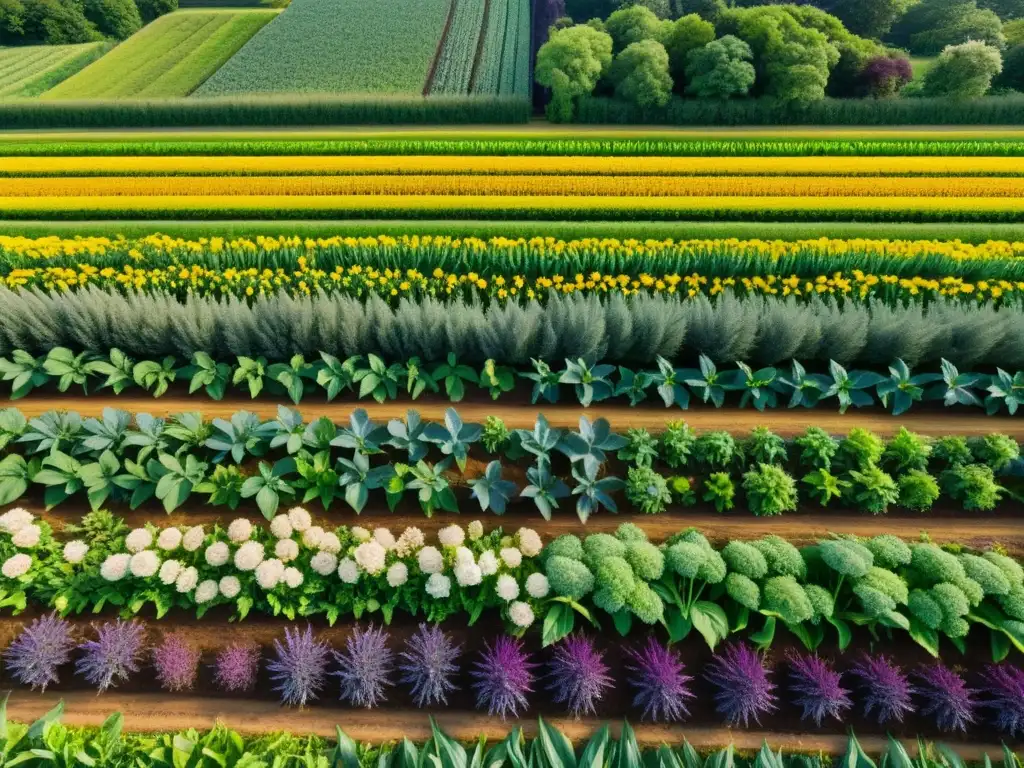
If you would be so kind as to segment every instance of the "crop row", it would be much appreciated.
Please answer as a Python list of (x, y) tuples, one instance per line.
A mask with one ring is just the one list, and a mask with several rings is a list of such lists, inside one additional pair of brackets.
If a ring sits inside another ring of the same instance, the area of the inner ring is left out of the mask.
[[(109, 716), (99, 728), (68, 728), (59, 722), (64, 712), (63, 702), (29, 726), (10, 722), (0, 713), (0, 722), (9, 736), (7, 753), (12, 761), (26, 762), (21, 756), (66, 751), (83, 763), (97, 755), (119, 755), (138, 768), (160, 768), (183, 765), (241, 765), (264, 768), (278, 762), (363, 768), (419, 768), (427, 764), (443, 768), (502, 768), (602, 768), (606, 765), (630, 768), (658, 765), (667, 768), (710, 768), (719, 764), (744, 768), (827, 768), (831, 763), (827, 756), (774, 753), (767, 743), (749, 759), (731, 744), (702, 758), (688, 741), (677, 747), (666, 745), (642, 750), (628, 721), (622, 724), (621, 739), (612, 737), (607, 723), (579, 747), (555, 727), (539, 718), (538, 735), (528, 740), (519, 725), (490, 749), (483, 735), (467, 748), (446, 734), (431, 718), (431, 737), (420, 745), (406, 738), (394, 744), (358, 744), (338, 726), (334, 740), (288, 734), (245, 736), (219, 722), (211, 731), (191, 730), (153, 735), (123, 734), (124, 718), (119, 712)], [(882, 764), (899, 768), (966, 768), (955, 747), (918, 740), (919, 755), (912, 759), (902, 743), (891, 736), (881, 758)], [(843, 764), (875, 768), (875, 763), (851, 732)], [(1021, 759), (1004, 743), (1002, 756), (985, 756), (985, 764), (1002, 768), (1019, 768)]]
[[(464, 423), (454, 409), (446, 410), (443, 423), (426, 423), (414, 409), (382, 426), (374, 423), (361, 408), (353, 412), (349, 425), (339, 427), (325, 417), (306, 424), (299, 413), (279, 405), (278, 419), (263, 421), (250, 411), (205, 423), (198, 412), (178, 414), (167, 421), (143, 413), (136, 416), (107, 407), (101, 420), (53, 410), (28, 421), (17, 409), (0, 410), (0, 446), (8, 450), (0, 464), (0, 505), (17, 501), (33, 486), (43, 488), (48, 509), (84, 493), (95, 511), (110, 501), (140, 506), (156, 498), (170, 514), (195, 494), (207, 495), (206, 504), (236, 509), (243, 499), (252, 499), (269, 520), (283, 503), (319, 501), (326, 510), (341, 499), (358, 515), (376, 491), (393, 511), (412, 490), (428, 518), (438, 511), (459, 512), (457, 489), (467, 488), (479, 510), (503, 515), (510, 504), (532, 504), (546, 520), (570, 497), (581, 522), (603, 509), (616, 514), (621, 494), (632, 508), (649, 515), (664, 512), (670, 503), (694, 504), (697, 493), (720, 512), (735, 508), (740, 487), (750, 512), (762, 517), (796, 510), (800, 496), (819, 505), (844, 504), (878, 515), (895, 505), (921, 512), (929, 510), (943, 494), (970, 512), (993, 510), (1008, 490), (997, 483), (995, 475), (1012, 471), (1020, 456), (1017, 442), (999, 433), (970, 441), (953, 436), (933, 442), (904, 429), (888, 444), (870, 432), (856, 428), (840, 441), (815, 426), (789, 444), (762, 426), (747, 440), (738, 442), (726, 431), (697, 434), (683, 422), (667, 422), (663, 433), (631, 428), (624, 436), (612, 432), (607, 420), (581, 417), (578, 432), (552, 428), (541, 414), (532, 429), (509, 430), (499, 417), (489, 417), (484, 424)], [(612, 474), (618, 467), (626, 471), (625, 479)]]
[[(215, 687), (230, 692), (252, 693), (260, 670), (265, 670), (273, 691), (284, 705), (303, 707), (340, 688), (340, 701), (367, 710), (386, 706), (396, 690), (407, 692), (418, 708), (448, 706), (450, 696), (465, 685), (472, 692), (475, 709), (503, 719), (523, 717), (542, 694), (574, 717), (592, 716), (620, 684), (633, 694), (631, 710), (643, 721), (677, 723), (691, 720), (695, 679), (708, 682), (717, 715), (729, 726), (752, 727), (775, 713), (800, 715), (800, 720), (819, 726), (859, 713), (883, 726), (893, 726), (919, 713), (945, 733), (962, 732), (989, 721), (1010, 738), (1024, 732), (1024, 706), (1017, 694), (1024, 670), (1007, 664), (991, 665), (976, 677), (983, 687), (970, 689), (963, 675), (940, 662), (918, 665), (910, 675), (885, 655), (864, 655), (842, 672), (816, 655), (791, 652), (778, 667), (743, 642), (727, 646), (696, 671), (688, 668), (679, 652), (655, 639), (625, 649), (624, 669), (609, 667), (607, 653), (583, 633), (557, 642), (544, 661), (524, 648), (521, 640), (500, 636), (484, 642), (481, 650), (470, 651), (438, 626), (423, 625), (399, 645), (387, 629), (355, 625), (343, 646), (333, 646), (310, 628), (287, 627), (269, 650), (254, 644), (237, 643), (218, 649), (211, 667)], [(182, 692), (196, 689), (202, 653), (183, 633), (170, 633), (150, 644), (145, 625), (136, 621), (103, 623), (79, 640), (71, 623), (52, 614), (35, 620), (2, 652), (16, 682), (37, 689), (61, 683), (62, 670), (74, 660), (75, 674), (101, 693), (133, 680), (145, 666), (165, 692)]]
[(969, 198), (979, 208), (981, 198), (1020, 197), (1024, 194), (1024, 179), (991, 177), (897, 177), (893, 178), (714, 176), (527, 176), (433, 175), (271, 176), (168, 176), (6, 178), (3, 190), (5, 197), (198, 196), (337, 196), (341, 195), (526, 196), (577, 196), (707, 198), (711, 197), (864, 198)]
[[(198, 275), (257, 269), (262, 276), (313, 281), (338, 272), (339, 278), (371, 269), (378, 275), (413, 270), (420, 279), (475, 274), (489, 280), (518, 277), (533, 284), (540, 277), (576, 282), (591, 280), (631, 285), (644, 275), (652, 278), (635, 287), (650, 288), (655, 279), (678, 283), (686, 275), (696, 275), (685, 287), (710, 290), (701, 278), (761, 278), (765, 281), (799, 278), (790, 288), (801, 288), (800, 280), (809, 279), (816, 283), (839, 280), (894, 283), (901, 279), (950, 279), (954, 282), (1024, 279), (1024, 247), (1019, 243), (992, 240), (976, 245), (956, 241), (853, 240), (648, 240), (586, 239), (567, 241), (550, 238), (490, 238), (435, 236), (301, 238), (297, 236), (242, 238), (211, 237), (194, 240), (153, 235), (138, 239), (95, 237), (60, 238), (55, 236), (39, 238), (0, 236), (0, 263), (6, 271), (60, 266), (93, 275), (87, 267), (172, 270), (202, 268)], [(1005, 291), (1021, 290), (1021, 285), (1000, 286)], [(990, 290), (973, 284), (970, 292)]]
[(1024, 157), (1024, 141), (1016, 138), (972, 139), (839, 139), (773, 138), (769, 139), (721, 138), (678, 139), (645, 138), (642, 134), (632, 138), (452, 138), (378, 138), (370, 136), (354, 139), (220, 139), (216, 140), (176, 139), (126, 139), (106, 141), (88, 141), (60, 139), (21, 141), (13, 139), (0, 142), (0, 157), (77, 156), (201, 156), (235, 155), (258, 156), (293, 155), (408, 155), (642, 157), (796, 157), (819, 156), (844, 157)]
[(828, 374), (810, 373), (795, 359), (788, 373), (771, 366), (755, 370), (741, 361), (732, 369), (720, 372), (708, 356), (699, 356), (699, 368), (677, 368), (665, 358), (657, 357), (658, 370), (642, 370), (566, 358), (562, 369), (534, 357), (531, 370), (519, 371), (489, 358), (478, 372), (450, 353), (444, 362), (432, 364), (413, 357), (404, 363), (389, 364), (375, 354), (340, 359), (323, 352), (311, 363), (298, 353), (285, 362), (270, 363), (265, 357), (238, 356), (236, 365), (218, 362), (206, 352), (195, 353), (185, 366), (170, 355), (162, 360), (134, 361), (117, 348), (102, 356), (55, 346), (43, 359), (16, 348), (10, 358), (0, 357), (0, 380), (10, 383), (12, 400), (53, 382), (62, 393), (78, 385), (87, 393), (90, 382), (112, 388), (117, 395), (134, 384), (160, 398), (176, 380), (188, 381), (190, 394), (201, 390), (214, 399), (222, 400), (230, 385), (248, 392), (254, 400), (263, 391), (290, 398), (295, 404), (323, 389), (329, 400), (350, 392), (382, 402), (398, 398), (401, 388), (415, 400), (424, 392), (441, 393), (452, 402), (460, 402), (468, 390), (479, 387), (495, 400), (516, 388), (517, 381), (532, 383), (531, 403), (559, 401), (563, 387), (571, 386), (582, 407), (613, 398), (628, 399), (633, 407), (655, 393), (667, 407), (688, 408), (692, 399), (721, 408), (729, 398), (762, 411), (788, 401), (788, 407), (817, 407), (834, 399), (841, 414), (849, 408), (879, 405), (898, 416), (921, 401), (940, 401), (947, 406), (984, 406), (990, 416), (1006, 409), (1012, 417), (1024, 399), (1024, 370), (1012, 374), (998, 367), (994, 375), (962, 372), (943, 358), (939, 372), (915, 373), (899, 358), (889, 366), (888, 374), (846, 369), (834, 361), (827, 363)]
[(377, 174), (402, 175), (645, 176), (739, 176), (762, 177), (791, 176), (832, 177), (1024, 177), (1024, 160), (1004, 157), (686, 157), (658, 157), (460, 156), (368, 156), (364, 155), (310, 156), (100, 156), (20, 156), (7, 158), (0, 170), (0, 177), (169, 176), (238, 176), (373, 175)]
[(1024, 339), (1019, 311), (937, 302), (929, 306), (889, 307), (876, 302), (838, 307), (829, 301), (721, 298), (684, 300), (646, 296), (552, 296), (546, 300), (483, 305), (474, 301), (402, 300), (391, 306), (373, 293), (364, 299), (342, 296), (261, 296), (248, 301), (224, 300), (216, 296), (180, 298), (162, 291), (121, 294), (90, 288), (71, 292), (10, 291), (0, 288), (0, 354), (11, 355), (17, 350), (43, 355), (58, 347), (68, 347), (76, 356), (91, 349), (106, 357), (115, 348), (134, 358), (171, 357), (169, 367), (203, 352), (220, 362), (246, 357), (285, 362), (300, 354), (313, 361), (325, 353), (341, 359), (374, 354), (391, 361), (443, 362), (452, 354), (462, 363), (480, 367), (489, 359), (501, 365), (529, 369), (533, 360), (582, 360), (653, 369), (659, 356), (679, 364), (696, 364), (702, 353), (722, 365), (741, 359), (753, 367), (790, 367), (790, 360), (803, 360), (812, 372), (826, 369), (831, 359), (848, 368), (862, 365), (877, 371), (896, 356), (912, 368), (925, 366), (938, 373), (943, 358), (964, 369), (1005, 367), (1012, 371), (1024, 367)]
[[(443, 39), (435, 66), (433, 78), (428, 84), (430, 93), (447, 94), (467, 94), (470, 90), (471, 76), (477, 52), (479, 38), (483, 33), (481, 28), (484, 18), (485, 0), (452, 0), (451, 20)], [(497, 88), (489, 93), (497, 94)]]
[(498, 612), (518, 636), (542, 618), (542, 643), (548, 646), (571, 634), (578, 620), (598, 626), (610, 620), (620, 634), (662, 628), (673, 643), (697, 634), (713, 649), (733, 635), (744, 634), (762, 650), (771, 646), (778, 631), (787, 630), (811, 651), (833, 635), (843, 651), (852, 643), (853, 626), (890, 637), (904, 633), (937, 658), (942, 638), (963, 653), (972, 628), (989, 636), (994, 662), (1024, 647), (1024, 568), (996, 549), (976, 553), (956, 544), (944, 549), (926, 541), (909, 544), (892, 535), (830, 538), (799, 550), (778, 536), (730, 542), (719, 550), (692, 527), (655, 546), (638, 526), (627, 523), (611, 534), (563, 535), (544, 547), (537, 532), (522, 527), (511, 537), (496, 529), (486, 534), (480, 522), (440, 529), (436, 547), (415, 527), (396, 536), (386, 528), (339, 527), (331, 531), (314, 525), (308, 512), (297, 506), (262, 527), (239, 517), (227, 527), (147, 526), (132, 530), (108, 512), (91, 512), (56, 539), (48, 524), (18, 507), (0, 516), (0, 589), (5, 607), (49, 606), (64, 614), (115, 608), (128, 617), (152, 604), (160, 618), (173, 608), (203, 613), (222, 605), (240, 619), (253, 612), (266, 615), (373, 618), (389, 623), (395, 611), (436, 622), (456, 616), (472, 625), (485, 612)]
[(785, 222), (816, 221), (899, 222), (1024, 222), (1024, 212), (1019, 199), (964, 197), (952, 202), (944, 198), (914, 197), (742, 197), (732, 196), (656, 197), (644, 196), (568, 197), (545, 195), (462, 195), (455, 199), (448, 195), (278, 195), (202, 195), (104, 196), (0, 197), (0, 218), (10, 220), (48, 218), (58, 221), (105, 219), (213, 219), (236, 218), (322, 219), (327, 218), (402, 219), (501, 219), (590, 221), (608, 219), (668, 221), (749, 220)]

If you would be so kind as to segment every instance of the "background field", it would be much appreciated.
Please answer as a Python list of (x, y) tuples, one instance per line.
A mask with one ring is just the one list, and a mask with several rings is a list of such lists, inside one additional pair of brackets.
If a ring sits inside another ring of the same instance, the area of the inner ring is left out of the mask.
[(20, 98), (37, 96), (78, 71), (101, 56), (110, 48), (109, 44), (101, 42), (74, 45), (34, 46), (0, 48), (0, 98)]
[(279, 12), (267, 9), (221, 10), (181, 10), (163, 17), (148, 25), (101, 59), (45, 94), (44, 99), (112, 99), (135, 97), (163, 97), (186, 96), (201, 84), (238, 50), (245, 42)]
[(449, 9), (449, 0), (295, 0), (280, 16), (252, 39), (196, 92), (195, 96), (283, 93), (360, 93), (399, 94), (422, 93), (442, 32)]

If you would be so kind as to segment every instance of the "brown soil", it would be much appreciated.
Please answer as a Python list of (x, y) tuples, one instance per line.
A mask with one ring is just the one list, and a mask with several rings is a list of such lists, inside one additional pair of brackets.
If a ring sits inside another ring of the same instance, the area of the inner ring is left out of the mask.
[[(818, 426), (830, 432), (844, 434), (854, 427), (866, 428), (884, 436), (892, 435), (902, 426), (919, 433), (934, 436), (956, 435), (975, 436), (1000, 432), (1024, 441), (1024, 419), (1005, 416), (989, 417), (977, 410), (924, 409), (895, 418), (879, 409), (863, 409), (842, 415), (835, 411), (820, 409), (777, 409), (762, 413), (752, 409), (715, 408), (693, 408), (685, 411), (651, 406), (631, 407), (627, 404), (599, 405), (585, 409), (575, 404), (494, 403), (490, 401), (453, 403), (425, 398), (418, 401), (400, 401), (381, 404), (371, 401), (325, 403), (312, 398), (297, 407), (307, 421), (325, 415), (337, 422), (346, 422), (354, 409), (363, 408), (377, 421), (404, 417), (407, 410), (416, 409), (424, 419), (441, 420), (446, 408), (455, 405), (464, 421), (482, 423), (489, 415), (499, 415), (509, 428), (532, 428), (538, 413), (543, 413), (553, 427), (576, 427), (584, 414), (591, 419), (605, 417), (617, 431), (639, 427), (660, 431), (668, 420), (683, 420), (698, 431), (727, 430), (735, 434), (747, 434), (756, 426), (767, 426), (784, 437), (794, 436), (810, 426)], [(167, 396), (157, 399), (136, 394), (115, 396), (103, 393), (86, 396), (62, 396), (30, 397), (14, 404), (29, 418), (53, 409), (74, 410), (85, 416), (100, 416), (104, 407), (163, 415), (199, 410), (207, 418), (228, 418), (239, 410), (249, 410), (266, 419), (276, 418), (278, 404), (270, 399), (254, 400), (235, 397), (214, 401), (196, 396)]]
[[(63, 698), (66, 705), (64, 724), (98, 727), (113, 710), (124, 713), (126, 730), (163, 732), (189, 728), (207, 729), (219, 722), (246, 734), (282, 731), (333, 738), (337, 724), (357, 742), (394, 742), (406, 737), (418, 743), (430, 738), (428, 715), (420, 710), (364, 711), (301, 710), (281, 708), (272, 702), (216, 699), (197, 696), (109, 693), (100, 697), (88, 692), (34, 694), (18, 691), (11, 696), (7, 706), (8, 718), (26, 722), (42, 715)], [(711, 728), (633, 724), (640, 745), (653, 748), (663, 743), (679, 745), (686, 739), (697, 749), (713, 749), (731, 742), (739, 749), (757, 751), (766, 739), (773, 748), (791, 752), (843, 754), (847, 743), (846, 735), (733, 730), (725, 727)], [(448, 710), (431, 713), (445, 733), (466, 743), (483, 735), (493, 742), (504, 738), (512, 727), (521, 726), (527, 737), (535, 737), (538, 724), (533, 720), (503, 722), (481, 714)], [(578, 721), (557, 717), (545, 718), (578, 745), (603, 724), (592, 717)], [(997, 740), (989, 743), (967, 742), (955, 744), (959, 756), (970, 761), (980, 761), (986, 753), (996, 758), (1002, 750)], [(877, 755), (887, 747), (884, 736), (857, 736), (868, 753)], [(916, 754), (916, 741), (904, 740), (910, 755)], [(612, 724), (613, 735), (619, 736), (620, 724)]]

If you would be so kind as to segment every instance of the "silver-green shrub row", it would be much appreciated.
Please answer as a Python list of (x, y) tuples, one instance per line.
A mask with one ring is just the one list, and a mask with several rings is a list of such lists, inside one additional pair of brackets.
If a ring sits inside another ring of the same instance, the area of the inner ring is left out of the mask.
[[(283, 503), (319, 501), (326, 510), (342, 498), (358, 515), (377, 491), (393, 510), (412, 491), (425, 514), (460, 511), (454, 489), (468, 486), (481, 511), (503, 514), (510, 503), (532, 503), (547, 520), (570, 497), (581, 521), (602, 509), (617, 513), (620, 493), (631, 507), (649, 515), (664, 512), (670, 503), (693, 504), (697, 495), (720, 511), (732, 509), (742, 498), (753, 515), (770, 516), (796, 510), (799, 501), (848, 506), (879, 515), (894, 505), (925, 512), (943, 495), (966, 511), (992, 511), (1006, 495), (1021, 496), (996, 480), (1019, 464), (1019, 444), (1002, 434), (969, 440), (953, 436), (933, 441), (903, 430), (888, 443), (864, 429), (854, 429), (841, 441), (814, 426), (790, 444), (765, 428), (756, 429), (748, 440), (738, 442), (726, 431), (698, 435), (682, 422), (670, 422), (658, 437), (643, 429), (630, 429), (625, 436), (612, 432), (608, 420), (580, 418), (579, 431), (552, 428), (541, 414), (532, 429), (509, 430), (496, 416), (482, 424), (464, 423), (454, 408), (447, 409), (443, 423), (426, 423), (415, 410), (384, 425), (374, 423), (361, 408), (340, 428), (324, 416), (307, 424), (298, 412), (281, 406), (276, 420), (263, 421), (250, 411), (207, 423), (198, 412), (179, 414), (166, 421), (143, 414), (105, 409), (102, 419), (80, 417), (77, 413), (50, 411), (29, 421), (14, 407), (0, 411), (0, 449), (7, 453), (0, 462), (0, 504), (13, 503), (34, 487), (44, 488), (47, 508), (84, 493), (94, 510), (111, 501), (127, 502), (134, 509), (156, 497), (169, 514), (196, 493), (205, 495), (207, 504), (237, 509), (242, 500), (252, 498), (269, 520)], [(525, 487), (504, 478), (502, 462), (528, 461)], [(471, 451), (487, 459), (486, 469), (466, 471)], [(625, 479), (615, 476), (614, 456), (626, 472)]]
[(878, 368), (899, 357), (912, 367), (948, 360), (961, 369), (998, 364), (1008, 369), (1024, 369), (1024, 311), (949, 302), (893, 307), (877, 302), (837, 304), (824, 299), (705, 297), (687, 299), (651, 296), (551, 296), (542, 301), (490, 303), (428, 299), (399, 301), (393, 306), (380, 297), (355, 298), (338, 295), (295, 297), (279, 294), (247, 300), (172, 296), (160, 293), (123, 295), (91, 288), (70, 292), (0, 290), (0, 356), (19, 348), (35, 355), (60, 346), (106, 354), (114, 347), (133, 357), (174, 356), (187, 359), (202, 351), (219, 360), (245, 356), (284, 361), (299, 353), (310, 359), (322, 351), (341, 359), (373, 353), (386, 359), (442, 361), (450, 351), (460, 360), (477, 366), (490, 358), (504, 365), (528, 366), (531, 359), (583, 359), (630, 366), (653, 365), (658, 355), (672, 361), (695, 360), (703, 353), (719, 364), (741, 359), (756, 367), (781, 365), (791, 360)]

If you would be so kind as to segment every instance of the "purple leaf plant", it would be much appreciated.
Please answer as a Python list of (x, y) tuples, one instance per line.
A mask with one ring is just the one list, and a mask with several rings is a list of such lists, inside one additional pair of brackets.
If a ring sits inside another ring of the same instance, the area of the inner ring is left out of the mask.
[(694, 696), (688, 687), (692, 678), (684, 673), (685, 667), (678, 654), (650, 636), (646, 643), (638, 649), (625, 649), (628, 657), (627, 668), (631, 673), (629, 683), (636, 692), (633, 699), (633, 706), (642, 708), (642, 718), (656, 721), (681, 721), (690, 715), (685, 702)]
[(400, 682), (409, 686), (415, 703), (419, 708), (439, 704), (447, 704), (447, 695), (457, 688), (451, 679), (459, 670), (458, 660), (462, 651), (440, 627), (420, 624), (418, 630), (406, 643), (406, 650), (399, 654), (402, 660), (398, 667), (401, 673)]
[(569, 713), (576, 717), (595, 714), (596, 706), (612, 683), (608, 667), (604, 662), (603, 655), (585, 635), (577, 634), (565, 638), (554, 646), (548, 668), (547, 689), (553, 696), (553, 702), (567, 705)]
[(200, 660), (200, 651), (194, 647), (180, 634), (172, 633), (164, 637), (163, 642), (152, 649), (152, 659), (158, 680), (163, 688), (168, 691), (180, 691), (189, 690), (195, 686)]
[(793, 702), (804, 709), (800, 718), (812, 721), (819, 727), (823, 720), (831, 718), (842, 722), (845, 711), (851, 707), (850, 691), (842, 686), (841, 674), (835, 671), (830, 664), (816, 655), (792, 653), (788, 657), (790, 668), (791, 690), (797, 695)]
[(493, 645), (486, 644), (471, 672), (477, 708), (487, 710), (490, 715), (498, 715), (503, 719), (518, 716), (520, 709), (528, 706), (527, 695), (533, 691), (535, 664), (530, 661), (530, 656), (523, 649), (521, 639), (501, 635)]
[(59, 682), (58, 669), (69, 661), (71, 652), (75, 645), (70, 624), (55, 612), (36, 619), (20, 633), (3, 654), (7, 668), (17, 681), (34, 689), (44, 690), (49, 684)]
[(78, 646), (82, 654), (76, 663), (76, 672), (102, 692), (111, 686), (128, 679), (129, 675), (138, 671), (144, 654), (145, 627), (139, 622), (119, 620), (105, 623), (96, 627), (96, 638), (85, 642)]
[(902, 722), (905, 715), (913, 711), (911, 700), (914, 689), (907, 677), (900, 668), (883, 655), (872, 657), (864, 654), (859, 662), (851, 668), (852, 674), (860, 680), (860, 686), (863, 694), (864, 714), (868, 718), (875, 712), (879, 724), (885, 724), (893, 721)]
[(388, 633), (382, 628), (375, 629), (372, 625), (366, 631), (357, 626), (349, 636), (344, 652), (334, 652), (334, 657), (340, 668), (335, 674), (341, 679), (341, 699), (359, 707), (372, 708), (385, 701), (385, 687), (392, 686), (393, 653), (388, 647)]
[(751, 719), (760, 724), (760, 716), (776, 710), (775, 684), (771, 682), (761, 654), (745, 643), (735, 643), (727, 646), (715, 656), (704, 675), (718, 690), (714, 697), (717, 711), (724, 716), (729, 725), (748, 725)]
[(305, 631), (289, 628), (285, 629), (285, 642), (274, 641), (276, 658), (268, 663), (267, 668), (275, 685), (273, 690), (279, 692), (283, 704), (303, 706), (309, 701), (315, 699), (323, 685), (331, 650), (327, 644), (315, 638), (311, 626), (307, 625)]
[(993, 719), (998, 729), (1012, 738), (1024, 734), (1024, 669), (1005, 664), (988, 666), (983, 676), (986, 684), (986, 692), (990, 698), (981, 705), (993, 712)]
[(218, 652), (214, 664), (214, 683), (223, 690), (229, 692), (242, 692), (252, 690), (255, 686), (261, 652), (257, 645), (233, 644)]
[(914, 675), (919, 684), (916, 689), (925, 703), (918, 709), (921, 715), (934, 717), (937, 725), (941, 730), (966, 732), (968, 728), (976, 722), (976, 690), (968, 688), (962, 676), (940, 662), (921, 666)]

